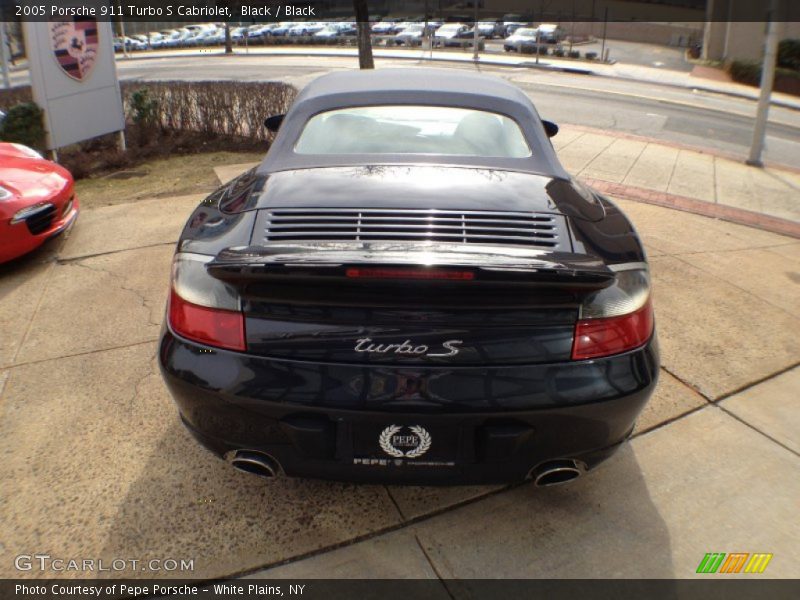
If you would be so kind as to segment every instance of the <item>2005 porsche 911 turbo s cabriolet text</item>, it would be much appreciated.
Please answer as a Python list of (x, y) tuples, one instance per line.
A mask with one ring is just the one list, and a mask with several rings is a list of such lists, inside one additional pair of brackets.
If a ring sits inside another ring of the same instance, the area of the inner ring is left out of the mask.
[(174, 260), (167, 316), (160, 347), (160, 365), (184, 423), (202, 443), (244, 471), (358, 481), (433, 484), (507, 482), (531, 478), (541, 485), (567, 482), (610, 456), (629, 435), (657, 380), (658, 362), (648, 268), (642, 245), (630, 222), (615, 204), (572, 179), (559, 163), (549, 139), (558, 127), (541, 119), (526, 94), (500, 79), (443, 70), (390, 69), (326, 75), (307, 86), (286, 115), (266, 119), (278, 133), (263, 163), (210, 195), (192, 214), (180, 238)]

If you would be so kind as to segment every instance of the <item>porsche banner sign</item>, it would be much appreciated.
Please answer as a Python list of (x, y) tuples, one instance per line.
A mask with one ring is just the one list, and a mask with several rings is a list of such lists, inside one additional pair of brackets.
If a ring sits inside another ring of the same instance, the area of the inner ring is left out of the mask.
[(90, 17), (73, 17), (58, 21), (24, 23), (24, 34), (29, 62), (34, 101), (45, 111), (45, 127), (47, 131), (47, 148), (52, 150), (98, 136), (124, 129), (124, 115), (114, 57), (112, 24)]
[(80, 81), (88, 78), (96, 62), (98, 53), (98, 24), (96, 19), (90, 18), (63, 21), (49, 22), (49, 39), (52, 50), (56, 57), (59, 65), (68, 76)]

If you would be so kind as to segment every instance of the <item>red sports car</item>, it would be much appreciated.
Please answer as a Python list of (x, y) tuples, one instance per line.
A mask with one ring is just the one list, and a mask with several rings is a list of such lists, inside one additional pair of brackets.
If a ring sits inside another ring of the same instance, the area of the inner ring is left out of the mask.
[(0, 143), (0, 263), (9, 261), (33, 250), (49, 239), (61, 233), (69, 227), (77, 217), (79, 206), (75, 196), (73, 178), (67, 170), (55, 163), (44, 159), (35, 151), (23, 145), (11, 143)]

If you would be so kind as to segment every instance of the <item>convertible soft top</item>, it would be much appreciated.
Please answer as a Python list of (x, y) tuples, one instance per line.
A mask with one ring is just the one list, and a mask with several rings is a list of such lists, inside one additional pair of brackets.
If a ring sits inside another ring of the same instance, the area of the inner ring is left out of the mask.
[(296, 104), (319, 99), (329, 99), (331, 108), (340, 106), (341, 94), (356, 98), (366, 95), (386, 93), (409, 93), (422, 97), (432, 97), (457, 94), (464, 96), (464, 100), (477, 97), (515, 102), (530, 105), (530, 101), (520, 89), (500, 78), (449, 69), (417, 68), (393, 68), (389, 69), (348, 71), (332, 73), (318, 78), (305, 87), (296, 100)]
[[(458, 71), (452, 69), (402, 68), (398, 69), (364, 70), (332, 73), (314, 80), (300, 93), (285, 118), (268, 154), (258, 170), (264, 174), (284, 170), (338, 166), (402, 164), (441, 164), (522, 171), (568, 179), (568, 175), (558, 161), (551, 144), (545, 133), (539, 116), (531, 101), (520, 89), (497, 77)], [(507, 115), (518, 123), (532, 151), (531, 157), (518, 158), (398, 154), (394, 155), (312, 155), (294, 153), (294, 146), (307, 121), (315, 114), (344, 107), (387, 105), (395, 104), (449, 106), (475, 109)]]

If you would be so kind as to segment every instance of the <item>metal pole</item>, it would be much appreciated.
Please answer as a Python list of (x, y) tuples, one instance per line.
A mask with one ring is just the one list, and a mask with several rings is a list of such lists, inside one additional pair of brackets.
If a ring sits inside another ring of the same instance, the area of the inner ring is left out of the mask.
[(605, 7), (604, 17), (603, 34), (601, 49), (601, 60), (603, 60), (605, 56), (606, 34), (607, 30), (608, 16), (608, 7)]
[(121, 37), (122, 41), (123, 53), (125, 59), (129, 58), (128, 53), (126, 39), (124, 23), (121, 17), (119, 21), (120, 25)]
[(478, 26), (478, 0), (473, 0), (474, 8), (473, 33), (473, 61), (479, 61), (479, 52), (478, 48), (479, 34), (477, 24)]
[(765, 49), (760, 86), (760, 91), (750, 152), (746, 164), (753, 166), (763, 167), (762, 156), (764, 145), (770, 100), (774, 79), (778, 41), (778, 25), (775, 20), (780, 0), (771, 0), (769, 12), (765, 45)]
[(723, 54), (722, 58), (724, 62), (727, 59), (729, 52), (729, 44), (731, 33), (732, 28), (733, 6), (733, 0), (728, 0), (728, 18), (726, 26), (725, 35)]
[(535, 64), (539, 64), (539, 53), (540, 37), (540, 33), (541, 21), (537, 27), (535, 42)]
[(429, 42), (430, 35), (429, 34), (429, 17), (428, 0), (425, 0), (425, 13), (424, 28), (422, 33), (421, 38), (420, 48), (422, 52), (422, 59), (424, 59), (426, 46)]
[(2, 54), (2, 71), (4, 87), (7, 89), (11, 87), (8, 62), (8, 53), (6, 29), (6, 22), (0, 22), (0, 43)]
[[(569, 33), (569, 51), (572, 52), (572, 42), (575, 38), (575, 0), (572, 0), (572, 26)], [(592, 11), (594, 11), (594, 4), (592, 4)]]

